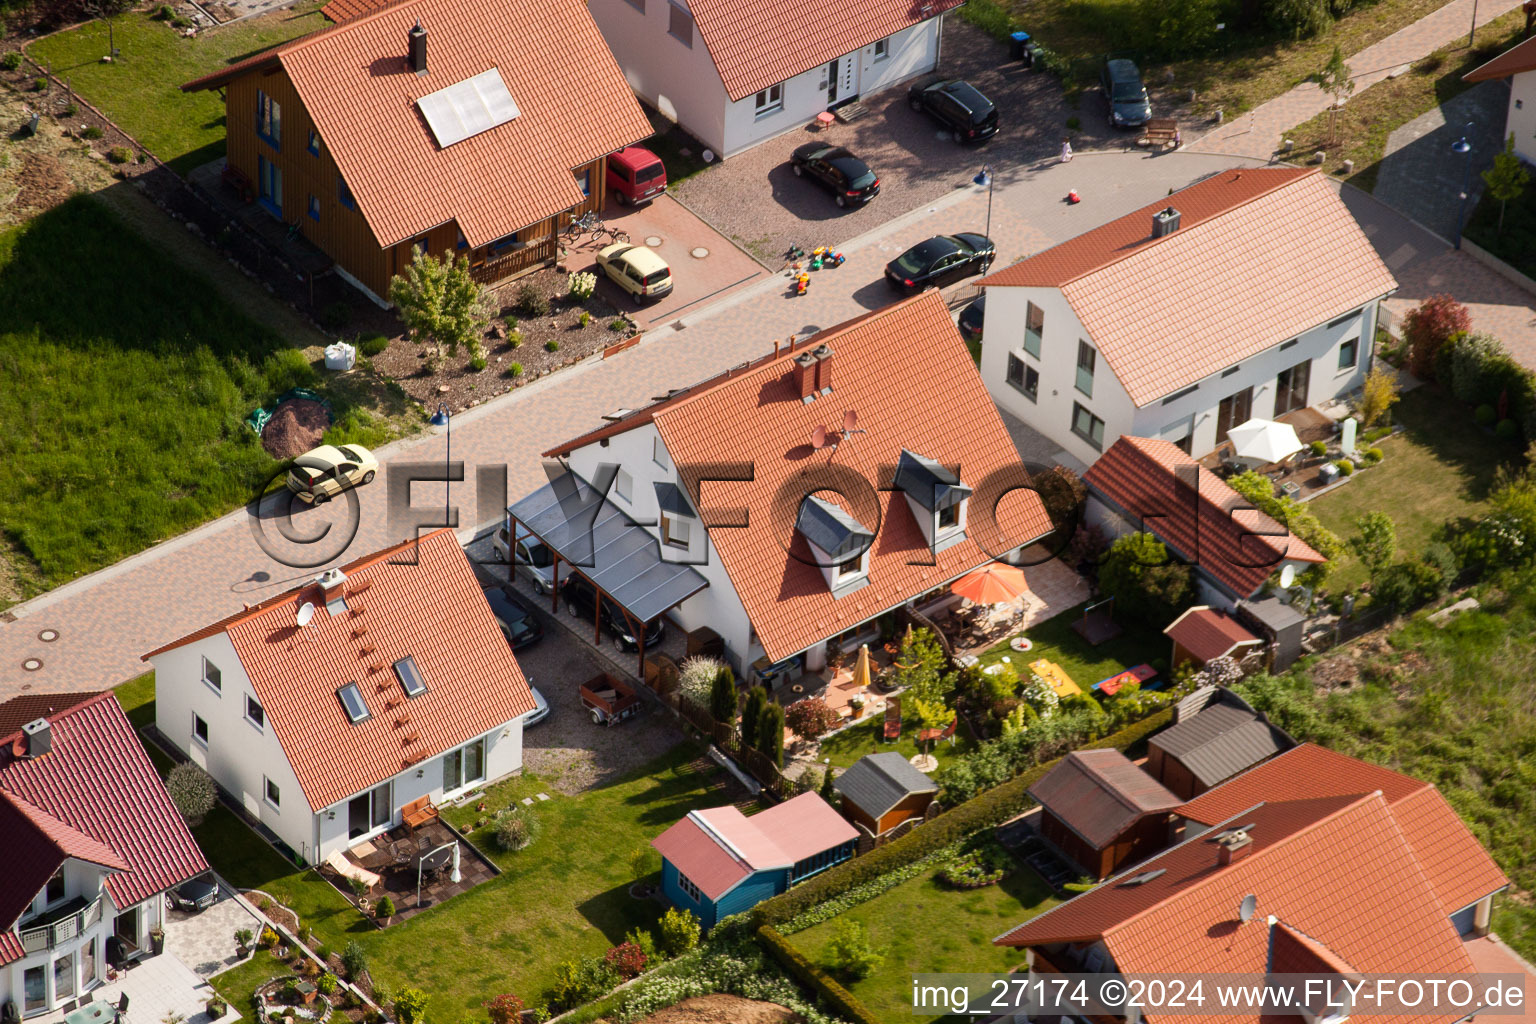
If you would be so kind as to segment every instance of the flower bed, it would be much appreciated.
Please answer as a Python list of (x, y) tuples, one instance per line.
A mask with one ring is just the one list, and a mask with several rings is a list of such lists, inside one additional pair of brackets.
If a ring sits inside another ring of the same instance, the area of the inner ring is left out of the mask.
[(996, 884), (1018, 867), (1016, 861), (995, 839), (989, 837), (986, 841), (982, 842), (951, 860), (939, 871), (937, 877), (952, 888), (963, 890), (976, 889)]

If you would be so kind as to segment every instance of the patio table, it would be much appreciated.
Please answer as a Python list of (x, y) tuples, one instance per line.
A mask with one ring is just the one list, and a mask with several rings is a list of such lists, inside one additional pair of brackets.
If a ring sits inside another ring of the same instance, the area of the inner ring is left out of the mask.
[(66, 1015), (64, 1019), (67, 1024), (104, 1024), (114, 1018), (116, 1013), (115, 1005), (104, 1001), (94, 1001)]

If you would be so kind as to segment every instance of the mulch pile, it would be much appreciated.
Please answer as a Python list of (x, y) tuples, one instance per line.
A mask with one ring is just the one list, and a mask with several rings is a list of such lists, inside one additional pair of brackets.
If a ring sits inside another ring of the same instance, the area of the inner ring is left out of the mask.
[(264, 449), (276, 458), (283, 459), (293, 458), (318, 446), (331, 422), (330, 417), (323, 406), (316, 402), (305, 399), (292, 399), (281, 404), (275, 411), (263, 430), (261, 439)]
[(641, 1024), (786, 1024), (800, 1019), (796, 1014), (784, 1007), (771, 1003), (750, 1000), (727, 994), (713, 994), (688, 999), (646, 1018)]

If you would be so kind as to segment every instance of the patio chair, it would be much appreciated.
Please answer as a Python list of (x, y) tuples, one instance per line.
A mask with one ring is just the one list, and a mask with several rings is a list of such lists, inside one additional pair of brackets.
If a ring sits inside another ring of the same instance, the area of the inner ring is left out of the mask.
[(126, 1015), (129, 1004), (129, 996), (125, 993), (121, 993), (116, 1009), (115, 1020), (120, 1024), (126, 1021)]

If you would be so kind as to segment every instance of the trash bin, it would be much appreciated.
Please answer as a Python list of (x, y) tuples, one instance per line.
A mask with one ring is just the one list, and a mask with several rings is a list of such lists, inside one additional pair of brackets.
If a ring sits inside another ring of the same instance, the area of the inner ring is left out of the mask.
[(1036, 65), (1037, 53), (1040, 48), (1039, 44), (1031, 39), (1025, 43), (1022, 63), (1025, 68), (1033, 69)]
[(1029, 34), (1021, 31), (1011, 33), (1010, 56), (1012, 60), (1023, 60), (1026, 52), (1026, 45), (1030, 38)]

